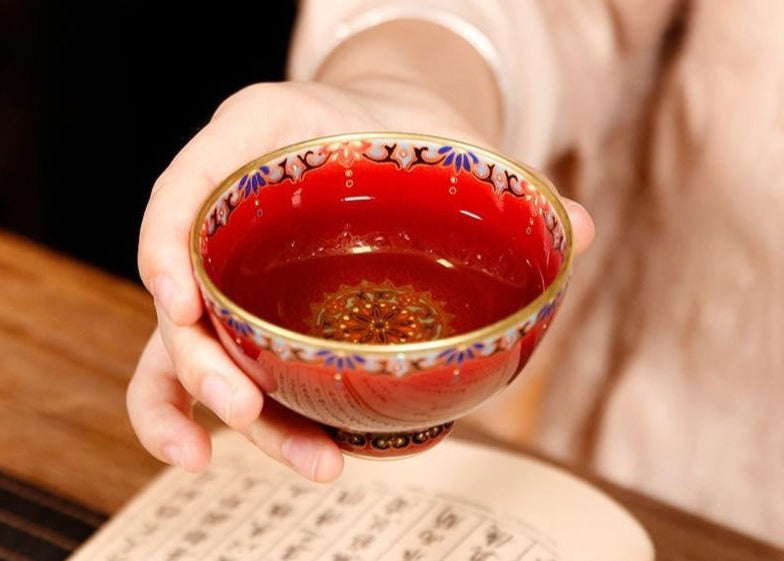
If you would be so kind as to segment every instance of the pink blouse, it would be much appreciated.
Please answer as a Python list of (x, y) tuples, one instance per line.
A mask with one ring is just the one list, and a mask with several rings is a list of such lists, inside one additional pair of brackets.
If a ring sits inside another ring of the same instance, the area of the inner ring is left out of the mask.
[(779, 0), (743, 2), (616, 0), (311, 0), (303, 2), (289, 61), (292, 79), (309, 80), (332, 49), (348, 36), (392, 18), (423, 19), (448, 28), (473, 45), (496, 75), (506, 122), (503, 151), (547, 170), (563, 194), (580, 201), (593, 215), (598, 230), (593, 248), (577, 261), (573, 283), (561, 316), (519, 381), (472, 418), (498, 436), (533, 445), (551, 455), (753, 535), (784, 546), (784, 3)]

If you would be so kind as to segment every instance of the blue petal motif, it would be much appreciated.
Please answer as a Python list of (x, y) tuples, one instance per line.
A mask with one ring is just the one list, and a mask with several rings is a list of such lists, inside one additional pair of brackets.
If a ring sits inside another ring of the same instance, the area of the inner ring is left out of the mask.
[(443, 351), (438, 355), (437, 356), (438, 359), (441, 359), (451, 354), (454, 354), (454, 349), (447, 349)]
[[(232, 316), (228, 315), (227, 324), (228, 327), (233, 330), (239, 335), (246, 336), (251, 334), (252, 330), (250, 326), (244, 322), (238, 320)], [(226, 311), (227, 314), (230, 312)]]
[(469, 348), (460, 350), (452, 348), (443, 351), (436, 357), (439, 359), (446, 359), (445, 364), (451, 364), (456, 363), (457, 365), (461, 365), (468, 359), (475, 359), (475, 351), (479, 351), (485, 347), (482, 343), (477, 342), (471, 345)]
[(471, 170), (472, 162), (476, 164), (480, 162), (477, 156), (471, 152), (466, 152), (464, 153), (457, 151), (451, 146), (443, 146), (438, 151), (439, 154), (448, 154), (441, 165), (446, 166), (454, 165), (456, 173), (462, 170), (469, 171)]
[(240, 179), (239, 186), (239, 190), (243, 192), (245, 197), (249, 197), (253, 193), (257, 194), (260, 187), (264, 187), (267, 183), (262, 174), (267, 174), (269, 170), (268, 166), (260, 166), (258, 170), (245, 175)]
[(357, 369), (358, 365), (367, 363), (366, 359), (358, 355), (344, 356), (336, 354), (331, 351), (326, 349), (323, 349), (316, 352), (315, 355), (324, 359), (324, 366), (334, 366), (339, 372), (347, 369), (352, 370)]
[(537, 316), (537, 321), (542, 319), (550, 315), (553, 310), (554, 306), (553, 302), (549, 302), (543, 306), (540, 310)]

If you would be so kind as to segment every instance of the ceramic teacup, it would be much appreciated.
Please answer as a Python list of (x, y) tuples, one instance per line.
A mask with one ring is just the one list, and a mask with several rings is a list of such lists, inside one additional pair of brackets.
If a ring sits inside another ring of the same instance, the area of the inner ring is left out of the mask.
[(518, 375), (552, 321), (567, 288), (571, 258), (571, 230), (566, 213), (549, 181), (536, 171), (490, 151), (450, 139), (413, 134), (369, 133), (314, 139), (261, 156), (225, 179), (203, 204), (192, 231), (192, 260), (207, 310), (220, 340), (238, 365), (273, 399), (322, 425), (343, 450), (362, 456), (391, 457), (417, 453), (441, 441), (458, 419), (507, 386)]

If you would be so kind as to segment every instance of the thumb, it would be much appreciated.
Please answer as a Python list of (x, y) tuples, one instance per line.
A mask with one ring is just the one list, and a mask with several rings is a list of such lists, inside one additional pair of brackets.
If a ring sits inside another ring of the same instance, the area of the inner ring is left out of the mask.
[(588, 249), (593, 241), (595, 234), (595, 225), (588, 211), (580, 204), (575, 201), (562, 196), (561, 198), (572, 225), (574, 248), (575, 255), (580, 255)]

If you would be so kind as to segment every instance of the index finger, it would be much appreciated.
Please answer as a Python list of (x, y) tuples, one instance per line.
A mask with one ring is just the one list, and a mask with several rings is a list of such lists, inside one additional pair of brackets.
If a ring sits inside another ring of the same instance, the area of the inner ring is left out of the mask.
[(297, 131), (283, 132), (282, 120), (270, 106), (282, 102), (272, 85), (256, 85), (240, 92), (231, 98), (216, 112), (216, 116), (185, 146), (156, 181), (141, 224), (138, 257), (139, 270), (143, 283), (173, 322), (179, 325), (188, 325), (198, 320), (202, 312), (201, 303), (192, 273), (188, 249), (191, 225), (200, 205), (210, 192), (221, 180), (246, 162), (288, 140), (285, 136), (293, 136)]

